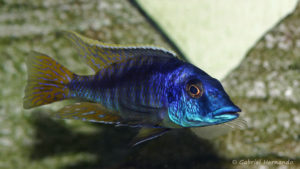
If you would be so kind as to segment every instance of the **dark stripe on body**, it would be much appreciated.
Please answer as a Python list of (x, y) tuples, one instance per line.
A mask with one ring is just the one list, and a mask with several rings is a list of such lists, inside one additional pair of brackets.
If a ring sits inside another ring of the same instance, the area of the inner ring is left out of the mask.
[(129, 60), (111, 64), (108, 68), (100, 70), (95, 76), (76, 76), (68, 86), (71, 91), (71, 96), (86, 99), (90, 101), (97, 102), (108, 108), (116, 110), (120, 109), (120, 102), (125, 105), (138, 106), (142, 105), (143, 106), (157, 107), (163, 105), (162, 100), (162, 88), (165, 80), (164, 73), (168, 73), (182, 64), (182, 62), (175, 58), (153, 57), (149, 58), (145, 57), (138, 57), (134, 59), (127, 59)]

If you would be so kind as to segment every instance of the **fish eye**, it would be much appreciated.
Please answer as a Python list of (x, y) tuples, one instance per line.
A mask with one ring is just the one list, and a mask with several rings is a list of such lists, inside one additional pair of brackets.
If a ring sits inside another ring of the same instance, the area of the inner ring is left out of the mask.
[(187, 93), (193, 98), (198, 98), (202, 96), (203, 94), (203, 87), (201, 82), (197, 81), (191, 81), (187, 83), (186, 88)]

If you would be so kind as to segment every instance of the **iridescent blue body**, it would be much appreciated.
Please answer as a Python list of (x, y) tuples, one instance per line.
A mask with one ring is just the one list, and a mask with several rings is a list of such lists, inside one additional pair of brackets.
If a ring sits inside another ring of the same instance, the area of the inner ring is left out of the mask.
[(58, 117), (65, 118), (79, 119), (84, 121), (88, 121), (113, 124), (144, 127), (153, 129), (143, 129), (139, 134), (137, 143), (147, 139), (156, 137), (162, 134), (171, 128), (194, 127), (201, 127), (228, 122), (237, 118), (241, 110), (232, 102), (219, 81), (210, 76), (202, 70), (187, 62), (178, 59), (173, 52), (160, 48), (145, 46), (129, 46), (112, 45), (89, 39), (73, 32), (67, 32), (67, 37), (74, 43), (78, 50), (80, 55), (84, 58), (87, 64), (95, 71), (95, 75), (83, 76), (76, 75), (46, 55), (38, 53), (28, 59), (28, 84), (25, 91), (24, 108), (30, 108), (65, 99), (80, 99), (78, 103), (64, 107), (63, 109), (59, 110)]
[[(141, 125), (150, 126), (177, 127), (190, 127), (211, 125), (227, 121), (221, 121), (220, 119), (214, 120), (213, 115), (210, 113), (222, 108), (226, 105), (227, 107), (234, 106), (225, 92), (219, 81), (211, 77), (203, 71), (190, 64), (178, 59), (174, 57), (145, 57), (141, 56), (130, 59), (120, 63), (113, 64), (109, 67), (98, 72), (93, 76), (76, 76), (69, 85), (71, 97), (85, 99), (85, 100), (99, 103), (109, 110), (119, 112), (123, 119), (130, 120), (141, 120), (141, 115), (143, 119)], [(195, 100), (184, 95), (184, 83), (192, 79), (198, 79), (204, 82), (205, 88), (205, 96)], [(240, 110), (237, 108), (231, 110), (232, 112)], [(231, 121), (233, 115), (228, 116)], [(175, 122), (174, 125), (169, 123)]]
[[(110, 65), (107, 69), (103, 69), (92, 76), (76, 76), (69, 85), (71, 97), (85, 99), (85, 100), (99, 103), (110, 110), (119, 112), (122, 117), (127, 120), (136, 120), (142, 116), (144, 118), (152, 117), (149, 119), (155, 119), (157, 124), (152, 125), (158, 125), (167, 113), (168, 100), (167, 95), (167, 91), (170, 79), (170, 78), (174, 78), (172, 72), (186, 63), (174, 57), (144, 57), (142, 56), (129, 59), (123, 62)], [(147, 126), (152, 124), (143, 124)], [(144, 119), (143, 122), (148, 121)]]

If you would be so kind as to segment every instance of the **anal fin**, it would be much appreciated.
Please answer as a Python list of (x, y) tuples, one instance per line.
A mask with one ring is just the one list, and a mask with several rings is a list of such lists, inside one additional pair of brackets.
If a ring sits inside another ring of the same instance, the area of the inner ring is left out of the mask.
[(113, 112), (108, 110), (101, 105), (96, 103), (84, 102), (79, 102), (81, 103), (77, 103), (66, 106), (59, 110), (57, 114), (56, 114), (58, 118), (67, 119), (76, 119), (84, 121), (88, 121), (93, 122), (111, 124), (119, 124), (121, 120), (121, 117), (116, 113), (118, 112)]
[(139, 132), (131, 142), (130, 146), (135, 146), (146, 141), (153, 139), (160, 136), (164, 134), (171, 129), (167, 128), (141, 128), (139, 131)]

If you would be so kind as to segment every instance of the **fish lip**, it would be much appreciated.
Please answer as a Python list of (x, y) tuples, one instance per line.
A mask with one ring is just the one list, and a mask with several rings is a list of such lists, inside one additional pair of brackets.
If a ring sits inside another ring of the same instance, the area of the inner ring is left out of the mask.
[(239, 116), (238, 112), (241, 112), (241, 109), (236, 106), (226, 106), (228, 107), (224, 107), (213, 112), (213, 117), (216, 118), (220, 118), (233, 119), (238, 117)]

